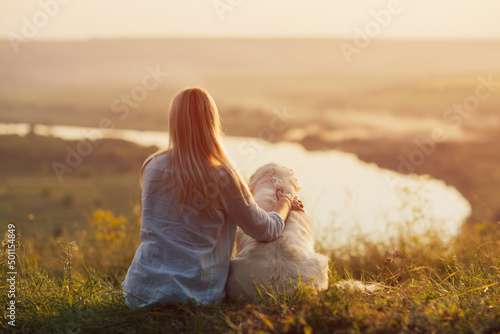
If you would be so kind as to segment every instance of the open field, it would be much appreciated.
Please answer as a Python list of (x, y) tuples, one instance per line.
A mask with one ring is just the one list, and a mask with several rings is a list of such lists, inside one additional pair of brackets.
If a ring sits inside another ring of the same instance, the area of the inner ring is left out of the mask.
[(52, 234), (57, 235), (67, 232), (73, 233), (75, 229), (85, 227), (89, 216), (93, 210), (100, 208), (108, 208), (128, 216), (136, 214), (139, 207), (140, 197), (140, 187), (137, 173), (128, 173), (121, 175), (92, 176), (81, 178), (72, 178), (60, 184), (54, 180), (54, 176), (47, 176), (43, 177), (33, 176), (22, 177), (2, 175), (3, 183), (0, 191), (2, 200), (0, 207), (0, 215), (2, 219), (2, 229), (6, 226), (8, 222), (18, 222), (26, 233), (36, 233), (40, 235)]
[(107, 208), (131, 218), (140, 210), (140, 195), (139, 172), (145, 157), (156, 151), (156, 147), (145, 147), (119, 140), (107, 140), (102, 142), (90, 156), (84, 158), (82, 165), (72, 171), (62, 174), (60, 181), (51, 166), (53, 162), (65, 162), (67, 152), (66, 147), (76, 147), (77, 141), (66, 141), (52, 137), (32, 136), (25, 137), (13, 136), (3, 136), (0, 145), (0, 153), (4, 159), (0, 168), (1, 173), (0, 180), (0, 227), (4, 230), (9, 222), (20, 224), (23, 233), (57, 236), (66, 233), (73, 234), (78, 229), (85, 229), (88, 224), (88, 218), (92, 211), (101, 208)]

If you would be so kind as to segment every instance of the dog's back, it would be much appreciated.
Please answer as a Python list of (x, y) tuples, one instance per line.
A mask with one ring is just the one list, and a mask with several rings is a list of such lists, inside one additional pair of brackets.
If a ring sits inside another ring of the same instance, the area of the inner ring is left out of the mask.
[[(287, 219), (285, 228), (278, 239), (267, 243), (259, 242), (246, 235), (242, 231), (238, 230), (236, 242), (236, 256), (231, 260), (229, 275), (226, 287), (226, 292), (231, 299), (238, 300), (257, 301), (263, 294), (277, 292), (286, 293), (291, 291), (302, 283), (309, 284), (317, 290), (325, 290), (328, 285), (328, 258), (314, 252), (314, 240), (310, 220), (305, 212), (291, 211)], [(274, 164), (269, 164), (259, 169), (251, 178), (251, 189), (254, 194), (257, 204), (268, 211), (272, 210), (276, 202), (275, 192), (277, 186), (288, 191), (293, 191), (284, 182), (292, 183), (293, 181), (281, 176), (280, 171), (284, 167)], [(266, 166), (275, 172), (270, 178), (275, 182), (266, 182), (268, 175), (262, 171)], [(265, 175), (256, 181), (256, 175), (259, 176), (259, 171)]]

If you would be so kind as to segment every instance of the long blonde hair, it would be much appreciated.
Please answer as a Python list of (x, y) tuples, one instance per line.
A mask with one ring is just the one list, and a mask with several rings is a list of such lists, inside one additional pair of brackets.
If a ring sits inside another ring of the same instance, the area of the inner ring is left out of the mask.
[[(196, 196), (200, 196), (203, 202), (203, 207), (210, 212), (209, 207), (216, 209), (221, 189), (225, 185), (220, 183), (216, 176), (222, 168), (239, 188), (241, 193), (248, 192), (247, 186), (238, 173), (233, 167), (220, 144), (222, 134), (219, 114), (214, 100), (206, 90), (199, 88), (189, 88), (181, 91), (176, 95), (170, 106), (169, 127), (169, 148), (171, 173), (168, 181), (179, 190), (179, 207), (182, 214), (187, 200)], [(146, 164), (155, 156), (163, 152), (158, 152), (144, 161), (141, 173), (141, 179)]]

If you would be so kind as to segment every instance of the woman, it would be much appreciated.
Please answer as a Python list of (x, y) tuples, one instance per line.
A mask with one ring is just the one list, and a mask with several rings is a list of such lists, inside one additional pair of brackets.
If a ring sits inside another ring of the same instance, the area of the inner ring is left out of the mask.
[(276, 239), (284, 228), (284, 222), (291, 209), (302, 209), (301, 201), (289, 194), (277, 193), (278, 201), (274, 211), (267, 213), (257, 206), (245, 183), (231, 165), (220, 144), (220, 120), (215, 103), (207, 92), (197, 87), (181, 91), (174, 99), (170, 107), (169, 133), (170, 145), (168, 150), (154, 154), (144, 162), (141, 173), (142, 185), (142, 205), (141, 242), (122, 285), (126, 302), (130, 308), (137, 308), (159, 303), (175, 303), (193, 300), (201, 303), (220, 302), (225, 295), (224, 291), (237, 225), (247, 234), (256, 240), (267, 242)]

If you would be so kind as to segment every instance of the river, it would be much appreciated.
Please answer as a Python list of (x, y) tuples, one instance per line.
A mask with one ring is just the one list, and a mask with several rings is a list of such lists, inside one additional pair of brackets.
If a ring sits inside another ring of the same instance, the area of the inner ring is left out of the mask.
[[(428, 176), (402, 175), (359, 160), (356, 155), (333, 150), (329, 151), (315, 152), (308, 151), (298, 144), (285, 142), (273, 144), (252, 138), (224, 137), (223, 144), (229, 156), (243, 177), (247, 178), (260, 166), (268, 162), (273, 161), (294, 169), (301, 185), (300, 195), (311, 218), (317, 240), (325, 249), (337, 249), (361, 238), (375, 242), (387, 242), (401, 233), (415, 237), (423, 238), (430, 232), (437, 234), (446, 242), (458, 233), (461, 226), (471, 212), (470, 204), (456, 189)], [(102, 136), (127, 140), (143, 145), (155, 145), (163, 149), (168, 143), (167, 133), (163, 132), (117, 129), (107, 130), (70, 126), (55, 126), (36, 125), (33, 130), (36, 134), (76, 140), (89, 138), (96, 139)], [(28, 124), (12, 124), (0, 123), (0, 134), (15, 134), (24, 135), (31, 129)]]

